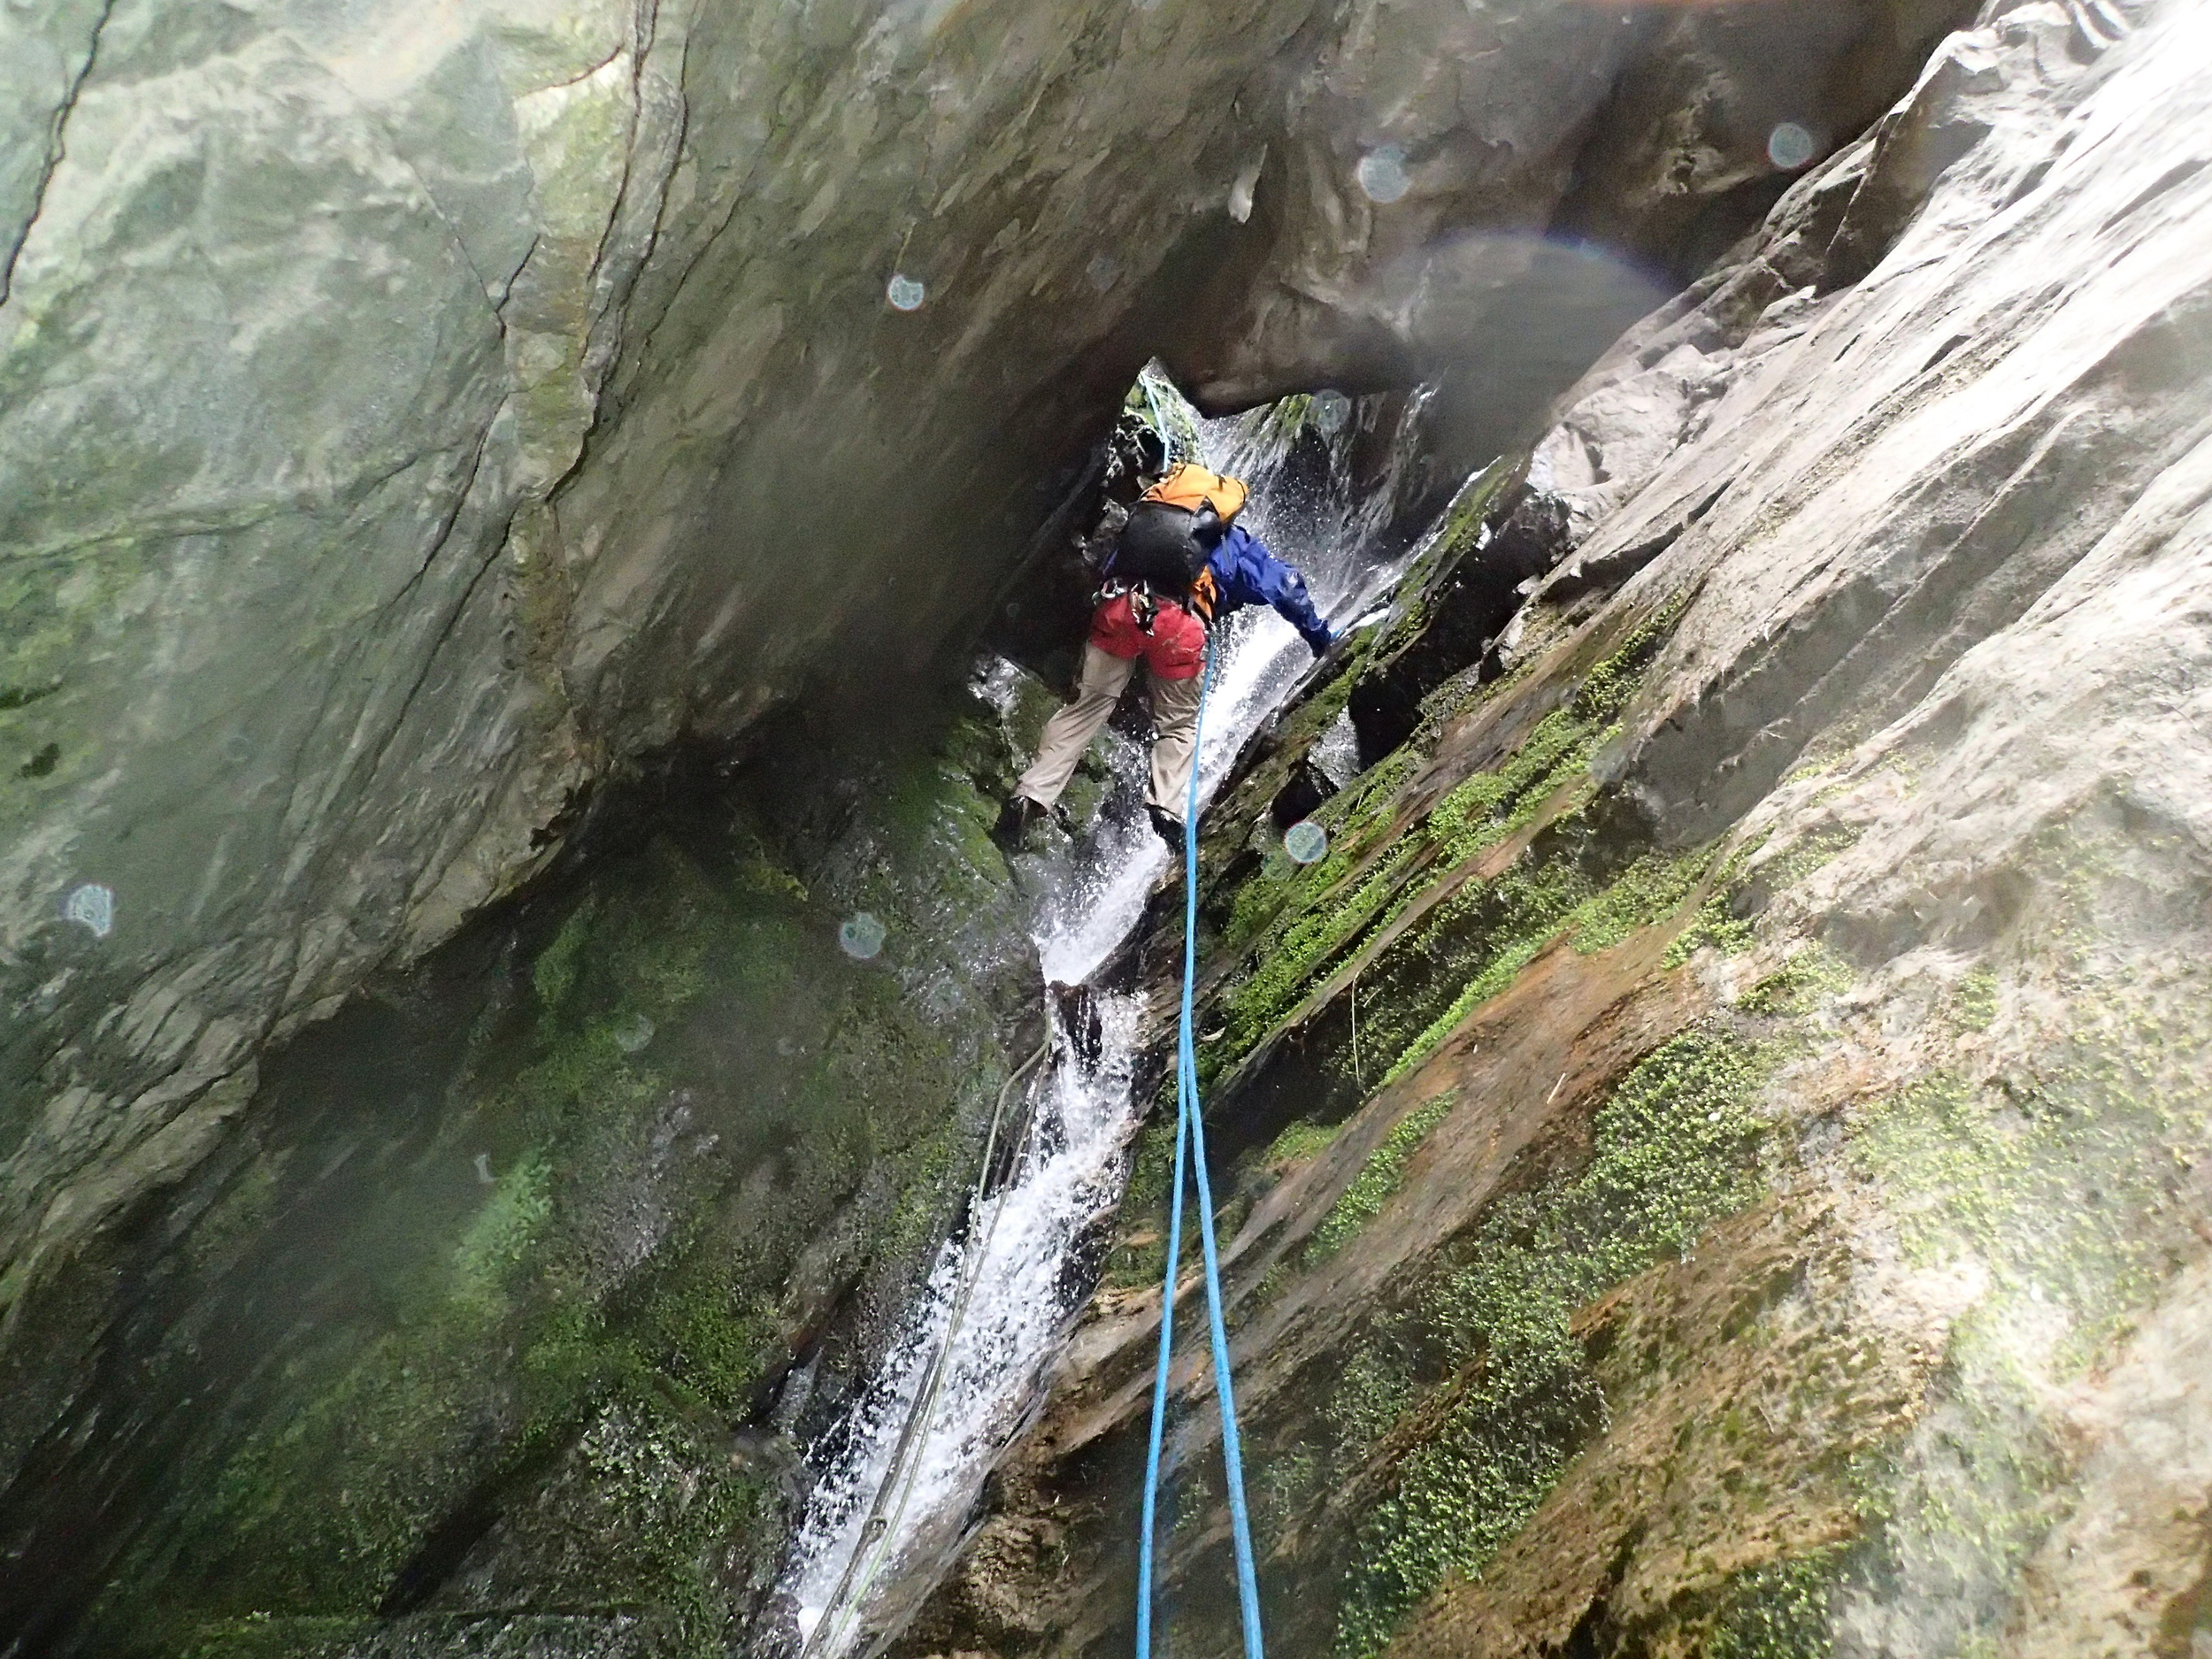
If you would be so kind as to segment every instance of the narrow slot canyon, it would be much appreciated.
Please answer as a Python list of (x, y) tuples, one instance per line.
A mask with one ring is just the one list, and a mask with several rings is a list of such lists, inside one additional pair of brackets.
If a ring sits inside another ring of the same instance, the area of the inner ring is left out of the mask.
[[(0, 1659), (1224, 1659), (1264, 1639), (1275, 1659), (2205, 1659), (2212, 1651), (2212, 0), (55, 0), (0, 19)], [(1194, 1115), (1210, 1201), (1171, 1200)], [(1140, 570), (1164, 522), (1194, 563)]]

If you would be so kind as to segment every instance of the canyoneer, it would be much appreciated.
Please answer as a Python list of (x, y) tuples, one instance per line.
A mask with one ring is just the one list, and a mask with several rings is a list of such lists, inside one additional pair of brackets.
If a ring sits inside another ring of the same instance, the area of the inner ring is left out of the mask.
[(993, 833), (1010, 845), (1033, 822), (1050, 814), (1094, 738), (1109, 718), (1141, 662), (1148, 673), (1153, 733), (1146, 802), (1152, 826), (1171, 848), (1180, 850), (1206, 657), (1212, 626), (1241, 605), (1267, 604), (1291, 623), (1317, 657), (1338, 638), (1316, 610), (1302, 576), (1237, 522), (1250, 495), (1244, 482), (1189, 463), (1176, 463), (1148, 487), (1133, 507), (1102, 569), (1075, 697), (1047, 722), (1036, 757), (1005, 803)]

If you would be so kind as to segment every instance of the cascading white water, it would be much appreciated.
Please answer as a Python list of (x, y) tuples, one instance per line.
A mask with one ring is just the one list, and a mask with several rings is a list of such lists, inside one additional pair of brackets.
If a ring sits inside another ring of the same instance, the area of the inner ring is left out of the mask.
[[(1100, 997), (1101, 1041), (1089, 1057), (1058, 1041), (1052, 1071), (1030, 1086), (1034, 1123), (1015, 1173), (973, 1216), (964, 1238), (944, 1246), (895, 1345), (850, 1422), (840, 1459), (818, 1482), (781, 1582), (809, 1659), (843, 1659), (878, 1652), (902, 1629), (949, 1565), (985, 1479), (1039, 1402), (1043, 1373), (1088, 1287), (1068, 1285), (1070, 1259), (1118, 1201), (1140, 1110), (1130, 1089), (1138, 1022), (1133, 998)], [(1326, 503), (1295, 503), (1268, 488), (1284, 457), (1256, 441), (1250, 420), (1201, 423), (1202, 458), (1254, 483), (1248, 525), (1305, 572), (1319, 608), (1342, 623), (1389, 580), (1365, 549), (1373, 526), (1333, 491)], [(1048, 983), (1076, 984), (1088, 979), (1135, 926), (1170, 857), (1148, 824), (1102, 821), (1079, 861), (1061, 868), (1040, 902), (1033, 933)], [(1209, 798), (1251, 733), (1294, 687), (1311, 659), (1294, 630), (1271, 612), (1247, 611), (1227, 624), (1206, 712), (1200, 769), (1202, 794)], [(1138, 748), (1115, 738), (1117, 771), (1128, 781), (1142, 764)], [(909, 1426), (926, 1389), (933, 1391), (927, 1423)]]

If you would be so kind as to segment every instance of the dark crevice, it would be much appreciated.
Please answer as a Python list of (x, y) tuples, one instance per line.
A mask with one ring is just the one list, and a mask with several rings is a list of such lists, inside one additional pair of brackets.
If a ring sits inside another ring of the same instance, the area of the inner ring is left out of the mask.
[(47, 153), (33, 196), (30, 213), (0, 270), (0, 304), (5, 304), (10, 297), (18, 261), (42, 211), (47, 190), (65, 154), (65, 127), (94, 68), (101, 40), (114, 11), (118, 0), (104, 0), (87, 45), (83, 64), (70, 81), (51, 121)]

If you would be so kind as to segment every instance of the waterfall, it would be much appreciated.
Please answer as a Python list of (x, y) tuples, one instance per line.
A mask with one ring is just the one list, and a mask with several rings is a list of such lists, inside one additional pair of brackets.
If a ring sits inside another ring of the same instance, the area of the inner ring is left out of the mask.
[[(849, 1420), (836, 1463), (820, 1473), (779, 1586), (807, 1659), (864, 1659), (893, 1641), (949, 1567), (987, 1476), (1041, 1402), (1050, 1360), (1091, 1289), (1072, 1269), (1081, 1246), (1118, 1204), (1141, 1110), (1131, 1087), (1139, 1032), (1135, 998), (1100, 995), (1098, 1042), (1075, 1041), (1056, 1024), (1051, 1068), (1028, 1085), (1029, 1129), (1010, 1177), (941, 1250), (901, 1333)], [(1377, 511), (1349, 491), (1346, 434), (1332, 442), (1328, 482), (1317, 489), (1281, 488), (1298, 426), (1257, 414), (1203, 423), (1184, 404), (1166, 413), (1195, 427), (1204, 464), (1246, 478), (1255, 488), (1244, 523), (1306, 574), (1317, 605), (1340, 626), (1358, 614), (1394, 574), (1374, 556)], [(1141, 814), (1123, 818), (1102, 816), (1077, 857), (1049, 867), (1032, 930), (1047, 985), (1083, 983), (1129, 934), (1171, 858)], [(1225, 625), (1199, 756), (1202, 795), (1210, 799), (1251, 734), (1295, 687), (1311, 660), (1294, 629), (1271, 612), (1248, 609)], [(1137, 746), (1112, 737), (1119, 799), (1134, 800), (1143, 757)], [(927, 1421), (910, 1426), (935, 1369)], [(960, 1317), (941, 1368), (936, 1362), (956, 1307)]]

